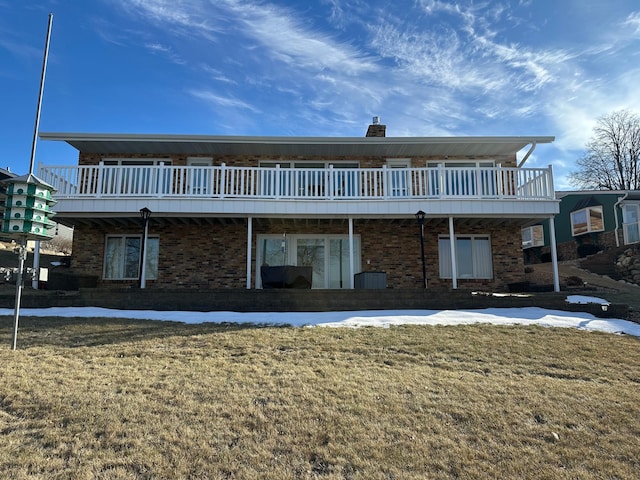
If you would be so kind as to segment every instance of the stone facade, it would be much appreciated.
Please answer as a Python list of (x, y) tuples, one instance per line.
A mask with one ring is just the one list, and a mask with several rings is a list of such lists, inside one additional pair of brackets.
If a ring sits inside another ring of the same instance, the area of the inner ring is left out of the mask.
[[(578, 241), (563, 242), (557, 244), (557, 253), (559, 261), (563, 261), (576, 260), (581, 258), (578, 251), (580, 245), (598, 245), (602, 250), (606, 251), (613, 248), (617, 248), (616, 241), (616, 232), (610, 231), (608, 232), (597, 232), (585, 235)], [(525, 257), (528, 263), (540, 263), (543, 255), (548, 259), (545, 261), (550, 261), (551, 248), (548, 246), (543, 247), (536, 247), (525, 250)], [(618, 236), (621, 245), (623, 241), (621, 230)]]
[(622, 280), (639, 285), (640, 285), (640, 245), (634, 245), (626, 250), (617, 257), (615, 267), (617, 273), (621, 276)]

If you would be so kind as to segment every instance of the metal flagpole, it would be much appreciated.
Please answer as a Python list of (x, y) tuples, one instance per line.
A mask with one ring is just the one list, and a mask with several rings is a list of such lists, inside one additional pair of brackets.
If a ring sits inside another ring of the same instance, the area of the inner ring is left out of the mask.
[(20, 309), (24, 275), (24, 271), (27, 249), (27, 241), (26, 236), (20, 239), (19, 254), (19, 263), (16, 278), (16, 292), (15, 296), (14, 319), (12, 342), (12, 350), (16, 350), (17, 346), (17, 342), (18, 324)]
[[(30, 161), (30, 168), (29, 173), (33, 174), (35, 163), (35, 157), (37, 141), (37, 137), (39, 130), (40, 116), (42, 101), (44, 90), (44, 85), (46, 73), (46, 68), (48, 61), (48, 56), (51, 32), (53, 16), (51, 12), (49, 16), (43, 61), (40, 86), (36, 114)], [(40, 239), (35, 242), (33, 265), (35, 273), (34, 278), (32, 282), (32, 286), (35, 290), (39, 288), (40, 246)]]
[(36, 114), (30, 161), (30, 168), (29, 173), (33, 174), (34, 169), (37, 138), (39, 131), (40, 115), (43, 95), (45, 79), (49, 48), (52, 23), (53, 19), (53, 13), (49, 13), (49, 17), (48, 26), (43, 60), (39, 93)]
[[(39, 94), (38, 98), (30, 162), (29, 175), (33, 175), (37, 139), (39, 130), (40, 116), (48, 56), (53, 15), (51, 12), (49, 17), (41, 75)], [(21, 238), (19, 250), (19, 263), (16, 281), (16, 290), (14, 312), (14, 320), (12, 344), (12, 350), (16, 350), (17, 346), (17, 338), (19, 317), (24, 277), (24, 272), (27, 250), (27, 237), (26, 235)], [(39, 255), (39, 250), (36, 249), (36, 255)]]

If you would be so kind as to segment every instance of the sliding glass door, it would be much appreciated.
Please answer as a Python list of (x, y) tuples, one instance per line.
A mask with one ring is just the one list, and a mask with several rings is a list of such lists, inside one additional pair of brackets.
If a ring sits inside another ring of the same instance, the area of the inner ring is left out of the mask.
[[(350, 288), (350, 256), (348, 236), (334, 235), (319, 235), (307, 234), (303, 235), (288, 234), (284, 235), (258, 235), (257, 240), (257, 266), (279, 266), (284, 265), (307, 266), (312, 268), (312, 288), (329, 288), (333, 289)], [(360, 272), (360, 245), (359, 236), (354, 236), (354, 274)], [(256, 277), (256, 287), (261, 289), (260, 268)]]

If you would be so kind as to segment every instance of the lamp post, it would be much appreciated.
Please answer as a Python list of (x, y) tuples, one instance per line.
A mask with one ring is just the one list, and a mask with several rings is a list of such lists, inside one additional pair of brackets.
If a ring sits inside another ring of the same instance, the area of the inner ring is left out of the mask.
[(423, 288), (427, 288), (426, 267), (425, 263), (424, 240), (424, 229), (425, 211), (419, 210), (415, 215), (417, 222), (420, 227), (420, 233), (421, 255), (422, 264), (423, 284)]
[(139, 288), (144, 289), (146, 285), (146, 247), (148, 232), (148, 225), (149, 219), (151, 215), (151, 210), (145, 207), (140, 209), (140, 213), (142, 221), (143, 231), (143, 235), (141, 244), (140, 261), (139, 284)]

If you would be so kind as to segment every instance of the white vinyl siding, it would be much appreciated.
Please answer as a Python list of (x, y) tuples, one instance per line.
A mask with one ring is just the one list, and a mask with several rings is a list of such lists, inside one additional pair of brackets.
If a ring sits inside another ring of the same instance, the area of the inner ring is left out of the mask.
[[(491, 244), (489, 236), (483, 235), (457, 235), (455, 238), (456, 260), (458, 273), (456, 277), (462, 279), (489, 279), (493, 277)], [(439, 236), (439, 272), (441, 278), (452, 278), (451, 263), (451, 258), (450, 237), (446, 236)]]

